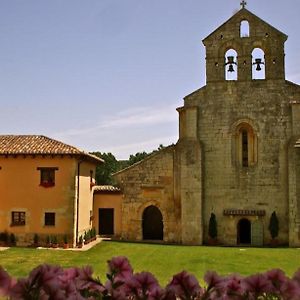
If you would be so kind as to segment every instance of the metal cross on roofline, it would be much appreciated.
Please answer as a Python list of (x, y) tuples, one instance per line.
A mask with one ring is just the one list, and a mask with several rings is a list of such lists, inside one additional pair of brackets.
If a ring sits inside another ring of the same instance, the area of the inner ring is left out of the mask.
[(242, 0), (240, 4), (242, 8), (246, 8), (245, 7), (247, 4), (248, 3), (244, 0)]

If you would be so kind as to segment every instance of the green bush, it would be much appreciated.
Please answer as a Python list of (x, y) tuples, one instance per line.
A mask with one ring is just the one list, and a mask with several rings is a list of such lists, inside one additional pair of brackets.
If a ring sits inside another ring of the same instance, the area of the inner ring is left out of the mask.
[(57, 236), (53, 236), (52, 240), (51, 238), (53, 244), (57, 244), (58, 242)]
[(50, 236), (48, 236), (50, 235), (46, 236), (46, 243), (47, 245), (51, 244), (52, 241)]
[(63, 238), (64, 244), (68, 244), (68, 236), (66, 235), (65, 234)]
[(268, 228), (270, 232), (272, 239), (274, 239), (278, 236), (279, 230), (279, 221), (275, 211), (271, 214), (269, 226)]
[(33, 241), (36, 246), (39, 242), (39, 238), (38, 234), (34, 234)]
[(16, 244), (16, 238), (14, 234), (15, 233), (11, 233), (9, 237), (9, 241), (11, 245), (15, 246)]
[(0, 241), (7, 243), (9, 239), (9, 236), (7, 231), (3, 231), (5, 232), (1, 232), (0, 235)]

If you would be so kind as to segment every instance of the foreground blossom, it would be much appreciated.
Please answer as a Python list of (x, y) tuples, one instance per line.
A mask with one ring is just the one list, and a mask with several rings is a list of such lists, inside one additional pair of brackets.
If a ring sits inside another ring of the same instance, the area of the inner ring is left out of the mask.
[(82, 300), (86, 299), (113, 300), (265, 300), (300, 300), (300, 268), (290, 279), (281, 269), (275, 269), (264, 273), (243, 277), (237, 274), (222, 276), (211, 270), (204, 275), (205, 287), (201, 287), (195, 276), (185, 271), (175, 274), (165, 289), (160, 286), (156, 278), (149, 272), (134, 273), (127, 257), (113, 257), (108, 263), (107, 282), (103, 285), (100, 280), (93, 276), (93, 270), (89, 267), (64, 269), (58, 266), (53, 266), (45, 264), (33, 269), (26, 278), (13, 279), (4, 269), (0, 267), (0, 297), (6, 297), (13, 300), (25, 299), (36, 300), (65, 300)]
[(12, 280), (11, 278), (5, 270), (0, 266), (0, 296), (2, 296), (7, 295), (10, 289), (12, 284)]

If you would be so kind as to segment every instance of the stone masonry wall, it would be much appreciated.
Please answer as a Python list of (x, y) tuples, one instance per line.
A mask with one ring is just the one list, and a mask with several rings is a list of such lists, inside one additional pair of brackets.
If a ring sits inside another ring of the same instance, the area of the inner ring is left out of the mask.
[(122, 209), (122, 238), (129, 240), (142, 240), (142, 216), (144, 209), (151, 205), (156, 206), (161, 212), (163, 217), (164, 233), (164, 241), (169, 242), (180, 242), (180, 204), (178, 200), (175, 196), (174, 185), (174, 146), (169, 146), (138, 163), (116, 174), (115, 176), (124, 194)]
[[(262, 222), (265, 244), (270, 241), (270, 235), (268, 231), (268, 226), (271, 213), (275, 210), (279, 218), (280, 226), (279, 241), (288, 244), (288, 221), (289, 216), (288, 197), (288, 162), (287, 151), (288, 143), (292, 135), (292, 129), (290, 107), (290, 100), (295, 94), (287, 83), (280, 81), (264, 81), (236, 82), (221, 82), (209, 85), (184, 99), (186, 107), (198, 105), (199, 109), (198, 128), (198, 136), (203, 148), (203, 182), (204, 236), (207, 241), (208, 224), (211, 211), (216, 214), (218, 223), (219, 239), (223, 244), (235, 245), (237, 241), (237, 224), (241, 217), (231, 217), (222, 215), (224, 209), (266, 210), (266, 217), (255, 217)], [(257, 163), (246, 168), (241, 167), (236, 160), (233, 140), (234, 136), (234, 128), (239, 120), (247, 121), (253, 128), (257, 137)]]

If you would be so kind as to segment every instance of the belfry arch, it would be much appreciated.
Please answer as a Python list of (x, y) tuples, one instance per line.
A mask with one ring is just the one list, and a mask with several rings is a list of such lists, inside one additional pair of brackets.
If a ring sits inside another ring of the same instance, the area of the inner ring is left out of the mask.
[(266, 79), (266, 75), (265, 68), (266, 70), (265, 63), (265, 52), (260, 48), (254, 48), (251, 54), (252, 56), (252, 79), (257, 80), (259, 80)]
[(238, 62), (238, 54), (236, 50), (232, 48), (228, 50), (227, 50), (225, 54), (225, 80), (229, 81), (238, 79), (238, 66), (237, 68)]

